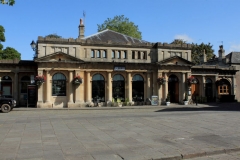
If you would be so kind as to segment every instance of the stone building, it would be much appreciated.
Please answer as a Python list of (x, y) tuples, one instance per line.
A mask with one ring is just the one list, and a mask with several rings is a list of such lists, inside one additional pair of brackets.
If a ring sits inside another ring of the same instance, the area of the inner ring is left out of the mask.
[[(36, 48), (36, 54), (33, 61), (23, 63), (34, 67), (27, 66), (20, 63), (8, 64), (9, 66), (13, 66), (13, 70), (5, 70), (2, 64), (0, 71), (2, 75), (2, 84), (4, 76), (11, 76), (13, 86), (10, 90), (15, 91), (13, 95), (17, 101), (17, 105), (23, 105), (26, 101), (24, 98), (24, 93), (20, 90), (23, 88), (22, 84), (24, 75), (28, 77), (27, 84), (34, 84), (34, 78), (44, 77), (44, 83), (40, 83), (36, 89), (37, 95), (35, 106), (41, 108), (49, 108), (84, 107), (88, 105), (92, 102), (96, 102), (104, 106), (111, 106), (115, 101), (130, 102), (134, 102), (135, 105), (144, 104), (149, 104), (149, 98), (154, 95), (158, 97), (158, 104), (164, 104), (168, 95), (172, 103), (182, 103), (185, 98), (198, 100), (203, 102), (220, 100), (222, 95), (236, 95), (236, 74), (237, 68), (231, 64), (223, 65), (224, 57), (219, 56), (218, 64), (214, 62), (206, 62), (206, 57), (203, 56), (203, 61), (202, 65), (194, 66), (191, 60), (191, 44), (185, 44), (179, 45), (163, 43), (152, 43), (134, 38), (110, 30), (106, 30), (86, 37), (84, 35), (84, 26), (80, 19), (79, 34), (77, 39), (48, 38), (38, 37)], [(189, 77), (194, 77), (194, 83), (189, 84)], [(167, 83), (159, 83), (164, 79)], [(226, 83), (227, 88), (221, 86)]]

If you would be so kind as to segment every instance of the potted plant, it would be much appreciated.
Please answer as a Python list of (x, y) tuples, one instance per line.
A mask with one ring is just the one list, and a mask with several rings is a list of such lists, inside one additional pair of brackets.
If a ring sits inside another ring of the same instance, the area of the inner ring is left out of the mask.
[(193, 76), (191, 76), (188, 78), (187, 79), (188, 86), (189, 85), (197, 83), (197, 79)]
[(160, 85), (162, 85), (166, 83), (166, 81), (165, 77), (158, 77), (157, 79), (157, 83)]
[(46, 79), (44, 75), (40, 76), (36, 76), (35, 78), (35, 81), (36, 85), (40, 86), (40, 85), (46, 81)]
[(78, 75), (76, 76), (75, 76), (72, 82), (73, 84), (78, 85), (82, 83), (82, 78)]
[(120, 98), (117, 98), (117, 103), (118, 107), (122, 107), (122, 103)]
[(170, 93), (168, 93), (167, 96), (166, 101), (166, 105), (169, 106), (170, 104)]
[(185, 94), (185, 99), (183, 100), (184, 104), (184, 105), (188, 105), (188, 96), (189, 95)]

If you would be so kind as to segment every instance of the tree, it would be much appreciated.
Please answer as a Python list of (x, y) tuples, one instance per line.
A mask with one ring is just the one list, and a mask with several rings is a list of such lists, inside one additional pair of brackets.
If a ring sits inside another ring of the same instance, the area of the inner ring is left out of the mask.
[(21, 59), (21, 55), (18, 51), (13, 48), (9, 47), (5, 47), (7, 48), (5, 49), (1, 52), (0, 53), (0, 59), (13, 59), (18, 58), (16, 59)]
[(50, 34), (44, 37), (47, 38), (63, 38), (55, 33), (54, 34)]
[(3, 26), (0, 25), (0, 52), (3, 48), (3, 44), (2, 46), (1, 42), (5, 42), (5, 38), (4, 34), (5, 30)]
[(3, 48), (3, 44), (2, 46), (1, 42), (5, 42), (5, 37), (4, 33), (5, 31), (4, 27), (0, 25), (0, 59), (14, 59), (16, 58), (21, 59), (21, 54), (13, 48), (9, 47), (8, 47), (4, 49)]
[(0, 3), (3, 4), (8, 4), (6, 5), (13, 6), (15, 4), (15, 0), (0, 0)]
[(138, 39), (142, 39), (141, 32), (139, 30), (137, 25), (136, 25), (123, 15), (119, 15), (121, 16), (115, 16), (112, 20), (111, 18), (107, 18), (107, 20), (105, 20), (103, 24), (97, 24), (98, 28), (98, 32), (102, 31), (106, 29), (108, 29), (124, 34)]
[[(206, 44), (202, 43), (199, 45), (196, 43), (197, 44), (192, 43), (191, 54), (192, 62), (195, 64), (200, 64), (200, 58), (203, 54), (205, 49), (205, 52), (207, 60), (211, 59), (212, 58), (214, 54), (214, 50), (211, 48), (213, 47), (210, 43)], [(186, 44), (186, 41), (185, 41), (181, 39), (176, 39), (170, 44)]]

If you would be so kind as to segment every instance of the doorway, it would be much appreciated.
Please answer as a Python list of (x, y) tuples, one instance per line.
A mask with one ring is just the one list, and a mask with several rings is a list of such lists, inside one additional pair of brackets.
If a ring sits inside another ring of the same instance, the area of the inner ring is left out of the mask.
[(173, 103), (178, 103), (179, 101), (179, 81), (176, 75), (170, 75), (168, 79), (168, 92), (170, 95), (170, 102)]

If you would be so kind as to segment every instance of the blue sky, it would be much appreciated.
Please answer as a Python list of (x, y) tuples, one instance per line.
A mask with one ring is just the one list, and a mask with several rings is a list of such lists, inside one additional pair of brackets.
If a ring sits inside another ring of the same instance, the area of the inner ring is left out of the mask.
[(65, 38), (78, 38), (78, 32), (79, 19), (83, 17), (83, 10), (86, 14), (85, 25), (85, 37), (97, 33), (97, 24), (101, 24), (108, 18), (112, 18), (116, 15), (123, 15), (128, 18), (137, 25), (142, 33), (142, 39), (151, 42), (165, 42), (169, 43), (178, 38), (183, 39), (190, 43), (212, 43), (216, 55), (218, 55), (219, 45), (223, 44), (227, 55), (232, 51), (240, 51), (240, 0), (16, 0), (15, 6), (0, 5), (0, 15), (1, 13), (0, 23), (5, 29), (6, 42), (2, 43), (5, 47), (9, 46), (14, 48), (21, 53), (22, 60), (32, 60), (34, 54), (29, 44), (34, 40), (36, 41), (38, 36), (45, 36), (49, 34), (55, 33)]

